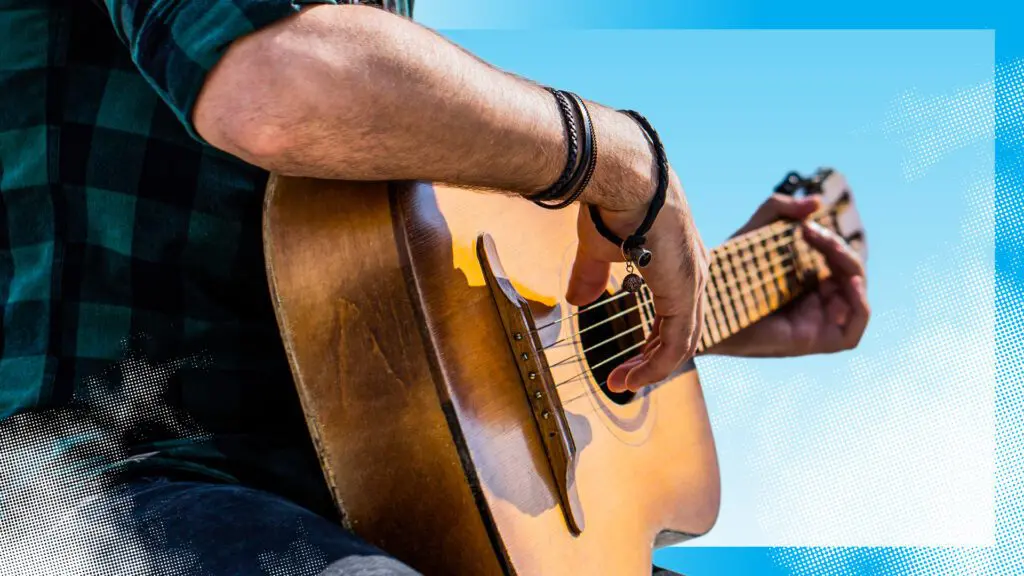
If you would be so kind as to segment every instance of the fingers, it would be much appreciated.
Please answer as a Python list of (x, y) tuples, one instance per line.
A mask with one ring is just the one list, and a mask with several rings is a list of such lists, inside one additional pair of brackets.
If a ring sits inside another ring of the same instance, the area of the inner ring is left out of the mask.
[(839, 290), (839, 288), (834, 279), (828, 278), (818, 284), (817, 291), (823, 298), (829, 298)]
[(817, 211), (821, 205), (820, 199), (816, 196), (796, 197), (779, 194), (775, 194), (770, 197), (758, 208), (750, 219), (736, 234), (741, 234), (772, 223), (780, 219), (802, 220)]
[(843, 344), (848, 350), (857, 346), (867, 327), (870, 315), (870, 310), (866, 293), (866, 285), (862, 276), (853, 276), (843, 281), (843, 288), (850, 310), (846, 325), (843, 329)]
[(848, 244), (834, 233), (813, 222), (806, 222), (803, 227), (803, 235), (805, 240), (814, 248), (824, 255), (828, 265), (833, 274), (849, 277), (854, 276), (864, 277), (865, 273), (863, 265), (859, 256)]
[(848, 320), (851, 311), (851, 307), (844, 298), (835, 297), (826, 299), (826, 311), (829, 321), (840, 327), (844, 327)]
[(696, 340), (686, 328), (685, 323), (693, 320), (681, 316), (662, 318), (658, 342), (650, 347), (635, 365), (631, 366), (625, 378), (625, 387), (634, 392), (643, 387), (668, 378), (677, 367), (693, 356), (696, 346)]
[(584, 306), (596, 300), (606, 289), (609, 281), (610, 269), (609, 262), (589, 257), (581, 245), (577, 250), (577, 254), (573, 266), (566, 297), (567, 301), (574, 306)]
[(613, 370), (608, 377), (607, 384), (608, 389), (613, 392), (620, 393), (627, 390), (626, 381), (627, 374), (636, 366), (643, 361), (643, 356), (636, 356), (624, 362)]

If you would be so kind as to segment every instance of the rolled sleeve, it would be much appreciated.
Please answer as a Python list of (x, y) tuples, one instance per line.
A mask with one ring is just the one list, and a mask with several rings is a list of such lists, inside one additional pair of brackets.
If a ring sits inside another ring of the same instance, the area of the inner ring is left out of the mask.
[(337, 4), (338, 0), (104, 0), (117, 34), (130, 50), (132, 59), (142, 74), (172, 110), (192, 137), (202, 142), (192, 122), (192, 111), (207, 76), (233, 41), (298, 12), (305, 6), (320, 4)]

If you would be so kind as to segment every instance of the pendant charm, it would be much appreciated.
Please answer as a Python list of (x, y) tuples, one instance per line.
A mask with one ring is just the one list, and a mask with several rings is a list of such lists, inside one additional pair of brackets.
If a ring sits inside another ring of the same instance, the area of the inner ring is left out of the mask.
[(623, 280), (622, 285), (624, 290), (634, 293), (638, 292), (644, 283), (644, 280), (638, 275), (634, 273), (628, 273)]
[(650, 262), (651, 256), (651, 252), (641, 247), (637, 247), (626, 250), (623, 245), (623, 254), (626, 260), (626, 270), (627, 274), (624, 278), (622, 284), (623, 289), (630, 292), (637, 293), (643, 285), (644, 281), (642, 277), (634, 272), (635, 267), (641, 268), (646, 266)]

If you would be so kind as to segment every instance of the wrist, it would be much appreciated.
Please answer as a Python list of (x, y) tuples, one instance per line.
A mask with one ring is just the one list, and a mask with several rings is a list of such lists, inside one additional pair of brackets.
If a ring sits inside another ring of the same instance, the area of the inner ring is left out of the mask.
[(598, 146), (598, 157), (591, 182), (581, 197), (582, 202), (599, 206), (605, 212), (624, 212), (645, 211), (654, 194), (657, 180), (657, 165), (650, 143), (636, 122), (624, 114), (597, 104), (589, 104)]

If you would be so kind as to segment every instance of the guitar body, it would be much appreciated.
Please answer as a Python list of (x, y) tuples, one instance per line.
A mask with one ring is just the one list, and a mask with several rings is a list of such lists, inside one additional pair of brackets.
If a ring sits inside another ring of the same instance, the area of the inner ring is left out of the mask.
[[(632, 575), (651, 574), (652, 547), (706, 533), (714, 523), (719, 509), (719, 473), (712, 434), (698, 377), (692, 363), (664, 383), (624, 400), (605, 393), (596, 378), (598, 358), (587, 356), (579, 336), (585, 313), (558, 322), (575, 311), (563, 301), (575, 250), (576, 210), (546, 211), (518, 198), (417, 184), (329, 182), (274, 176), (268, 189), (264, 219), (265, 251), (279, 324), (312, 435), (346, 527), (425, 574), (587, 574)], [(494, 283), (513, 289), (529, 320), (526, 338), (545, 357), (527, 360), (507, 320), (511, 310)], [(535, 370), (545, 388), (528, 389)], [(605, 324), (606, 328), (641, 312), (635, 310)], [(558, 397), (538, 403), (542, 391)], [(565, 439), (553, 448), (544, 439)], [(641, 340), (648, 327), (634, 332)]]

